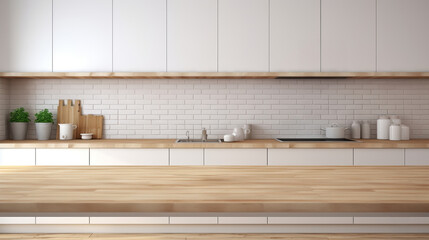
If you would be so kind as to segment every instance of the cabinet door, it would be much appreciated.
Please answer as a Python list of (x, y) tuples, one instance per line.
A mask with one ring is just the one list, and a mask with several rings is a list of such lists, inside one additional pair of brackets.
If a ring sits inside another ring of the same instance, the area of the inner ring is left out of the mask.
[(35, 164), (35, 149), (0, 149), (0, 166), (34, 166)]
[(320, 0), (271, 0), (270, 5), (270, 72), (295, 72), (299, 71), (320, 72)]
[(287, 165), (291, 166), (310, 165), (338, 165), (349, 166), (353, 165), (353, 149), (268, 149), (268, 165)]
[(123, 71), (134, 72), (166, 72), (166, 1), (156, 0), (122, 0), (113, 2), (113, 71), (119, 72)]
[(405, 149), (405, 165), (429, 165), (429, 149)]
[(429, 18), (429, 1), (425, 0), (378, 0), (377, 13), (377, 70), (381, 72), (388, 71), (428, 71), (429, 61), (429, 30), (428, 26)]
[(327, 72), (331, 71), (370, 72), (376, 71), (376, 0), (322, 0), (321, 3), (321, 60), (321, 72)]
[(52, 0), (0, 0), (0, 31), (2, 35), (0, 38), (0, 72), (52, 72)]
[(219, 224), (267, 224), (267, 217), (219, 217)]
[(404, 149), (354, 149), (354, 165), (396, 165), (400, 166), (405, 164), (404, 155)]
[(0, 217), (0, 224), (35, 224), (35, 217)]
[(205, 149), (205, 165), (267, 165), (267, 149)]
[(268, 224), (353, 224), (353, 217), (268, 217)]
[(47, 166), (51, 165), (58, 166), (62, 165), (63, 166), (73, 166), (80, 165), (89, 166), (89, 149), (36, 149), (36, 166)]
[(89, 224), (89, 217), (36, 217), (36, 224)]
[(112, 0), (53, 0), (53, 72), (73, 72), (86, 71), (90, 72), (105, 71), (109, 72), (112, 71)]
[(218, 72), (265, 72), (269, 71), (269, 40), (268, 42), (269, 35), (269, 5), (268, 0), (218, 0), (218, 33), (219, 45), (218, 54), (219, 61)]
[(168, 224), (169, 222), (169, 217), (90, 217), (90, 224)]
[(217, 217), (170, 217), (170, 224), (217, 224)]
[(169, 149), (90, 149), (90, 165), (148, 165), (168, 165), (169, 159)]
[(170, 165), (204, 165), (204, 149), (170, 149)]
[(217, 72), (217, 0), (169, 0), (167, 3), (167, 27), (168, 31), (167, 36), (167, 70), (170, 72)]
[(396, 217), (390, 216), (388, 217), (354, 217), (354, 224), (405, 224), (429, 224), (429, 217)]

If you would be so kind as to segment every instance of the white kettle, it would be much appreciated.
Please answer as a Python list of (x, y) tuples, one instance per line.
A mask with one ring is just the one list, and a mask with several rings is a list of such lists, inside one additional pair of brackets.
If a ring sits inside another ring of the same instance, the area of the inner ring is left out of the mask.
[(59, 139), (62, 140), (72, 140), (73, 138), (73, 130), (77, 128), (77, 126), (76, 125), (65, 123), (67, 124), (58, 124), (59, 126)]

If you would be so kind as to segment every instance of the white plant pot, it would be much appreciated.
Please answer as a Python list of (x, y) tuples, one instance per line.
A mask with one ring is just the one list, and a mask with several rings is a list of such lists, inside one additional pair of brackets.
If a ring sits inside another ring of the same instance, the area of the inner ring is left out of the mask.
[(38, 140), (48, 140), (50, 139), (51, 131), (53, 123), (35, 123), (36, 127), (36, 135)]
[(27, 136), (28, 123), (26, 122), (10, 122), (11, 136), (13, 141), (14, 140), (25, 140)]

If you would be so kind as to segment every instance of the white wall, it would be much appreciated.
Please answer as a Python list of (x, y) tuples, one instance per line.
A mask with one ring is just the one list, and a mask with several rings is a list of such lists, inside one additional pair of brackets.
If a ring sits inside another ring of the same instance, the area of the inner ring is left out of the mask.
[[(105, 118), (105, 138), (169, 138), (184, 137), (185, 131), (190, 129), (198, 138), (202, 127), (209, 128), (209, 138), (219, 137), (231, 131), (233, 127), (247, 123), (254, 124), (254, 138), (323, 136), (320, 128), (331, 123), (350, 124), (353, 119), (369, 119), (372, 124), (372, 137), (375, 137), (375, 119), (382, 114), (398, 114), (411, 129), (411, 138), (429, 138), (429, 81), (416, 79), (404, 80), (372, 79), (353, 79), (255, 80), (212, 80), (208, 79), (194, 80), (166, 79), (162, 80), (128, 79), (32, 79), (26, 80), (15, 79), (11, 81), (10, 110), (23, 105), (29, 111), (33, 121), (35, 111), (46, 107), (56, 113), (58, 99), (82, 99), (83, 114), (103, 114)], [(29, 137), (35, 139), (34, 124), (30, 124)]]
[(10, 84), (10, 80), (4, 79), (0, 79), (0, 140), (8, 139), (7, 138), (7, 125), (9, 110), (9, 98)]

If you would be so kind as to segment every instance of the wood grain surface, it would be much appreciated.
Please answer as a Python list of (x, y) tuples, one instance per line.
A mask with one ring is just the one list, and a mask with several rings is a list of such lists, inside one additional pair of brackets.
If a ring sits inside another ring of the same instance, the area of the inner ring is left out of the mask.
[(121, 79), (119, 78), (136, 79), (265, 79), (288, 78), (364, 78), (362, 79), (374, 78), (429, 78), (429, 72), (0, 72), (0, 78), (16, 78), (39, 79), (46, 79), (50, 78), (57, 79), (77, 79), (106, 78), (112, 78)]
[(131, 149), (140, 148), (212, 148), (216, 149), (233, 148), (241, 148), (245, 149), (260, 148), (289, 148), (312, 149), (317, 148), (336, 149), (359, 148), (366, 149), (413, 148), (429, 148), (429, 140), (425, 139), (402, 141), (376, 140), (363, 140), (361, 139), (356, 142), (294, 142), (282, 143), (272, 139), (248, 140), (240, 142), (226, 143), (176, 143), (174, 139), (117, 139), (85, 140), (68, 140), (67, 141), (57, 140), (42, 141), (32, 140), (17, 141), (7, 140), (0, 141), (0, 149), (3, 148), (127, 148)]
[[(57, 110), (57, 124), (67, 123), (70, 124), (76, 125), (77, 129), (73, 131), (73, 139), (76, 139), (79, 126), (79, 119), (81, 115), (81, 101), (79, 100), (75, 100), (73, 105), (72, 100), (68, 99), (66, 105), (64, 104), (64, 100), (59, 100), (59, 104)], [(59, 134), (60, 128), (61, 127), (57, 126), (57, 130), (56, 137), (57, 141), (60, 138)]]
[(429, 212), (429, 167), (272, 167), (268, 166), (246, 167), (211, 167), (207, 166), (127, 167), (0, 167), (0, 212)]
[(203, 240), (207, 239), (214, 240), (233, 240), (237, 239), (262, 240), (339, 240), (412, 240), (429, 239), (429, 234), (0, 234), (0, 239), (17, 240), (31, 239), (36, 240), (55, 240), (82, 240), (86, 239), (101, 240)]

